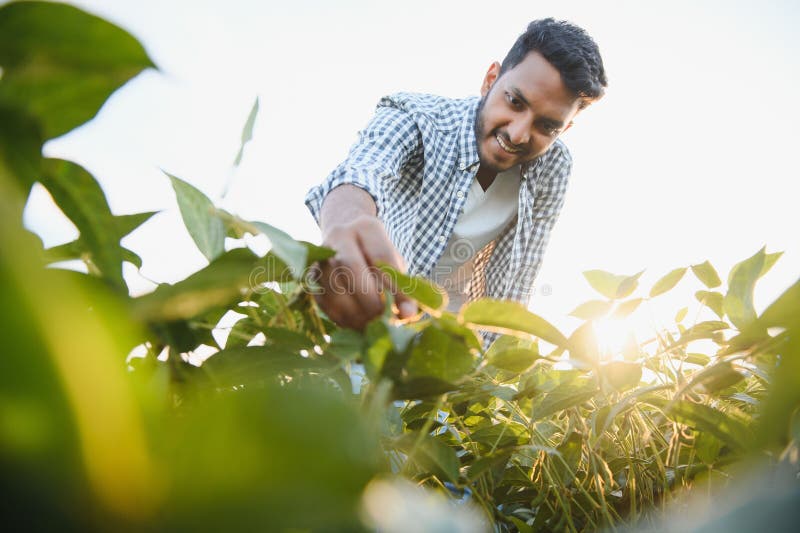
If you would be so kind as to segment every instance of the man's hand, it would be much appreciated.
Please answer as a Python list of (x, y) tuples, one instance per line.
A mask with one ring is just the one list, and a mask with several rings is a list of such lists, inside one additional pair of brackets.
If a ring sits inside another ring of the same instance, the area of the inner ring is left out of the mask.
[[(330, 318), (340, 326), (361, 330), (368, 322), (381, 314), (384, 308), (380, 292), (392, 289), (377, 267), (382, 262), (402, 272), (406, 270), (404, 261), (390, 240), (383, 224), (376, 216), (376, 208), (371, 196), (355, 186), (343, 185), (330, 192), (324, 201), (320, 217), (323, 236), (323, 245), (336, 251), (336, 256), (322, 263), (319, 281), (322, 291), (317, 296), (317, 302)], [(397, 289), (394, 293), (401, 319), (417, 314), (417, 304)]]

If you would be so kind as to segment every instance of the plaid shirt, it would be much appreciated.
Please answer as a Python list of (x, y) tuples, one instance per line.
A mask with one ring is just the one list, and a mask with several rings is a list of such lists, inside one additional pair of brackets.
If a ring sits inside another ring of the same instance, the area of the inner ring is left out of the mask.
[[(449, 240), (479, 166), (479, 159), (474, 126), (479, 98), (452, 99), (424, 94), (399, 93), (380, 99), (374, 119), (360, 133), (347, 158), (319, 185), (309, 191), (305, 203), (318, 223), (324, 197), (338, 185), (350, 184), (360, 187), (372, 196), (391, 240), (405, 260), (411, 274), (430, 277)], [(557, 139), (547, 152), (522, 167), (517, 217), (491, 242), (476, 255), (473, 279), (468, 288), (470, 300), (484, 296), (528, 303), (550, 233), (563, 204), (571, 167), (571, 158), (566, 146)]]

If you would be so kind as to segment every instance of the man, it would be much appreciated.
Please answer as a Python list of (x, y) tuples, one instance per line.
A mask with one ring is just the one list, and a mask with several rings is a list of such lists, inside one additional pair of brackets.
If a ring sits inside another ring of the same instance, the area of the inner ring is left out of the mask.
[[(455, 100), (428, 95), (400, 93), (382, 99), (370, 124), (360, 133), (346, 160), (306, 196), (306, 204), (321, 227), (324, 245), (338, 251), (335, 257), (322, 265), (320, 306), (340, 326), (359, 329), (382, 312), (381, 277), (372, 274), (379, 261), (432, 279), (447, 288), (451, 311), (466, 301), (483, 296), (527, 302), (551, 230), (563, 203), (572, 161), (565, 145), (558, 139), (581, 110), (602, 96), (607, 83), (599, 48), (585, 31), (567, 22), (544, 19), (531, 22), (501, 63), (492, 63), (483, 80), (480, 97)], [(414, 316), (417, 305), (398, 290), (396, 300), (400, 318)]]

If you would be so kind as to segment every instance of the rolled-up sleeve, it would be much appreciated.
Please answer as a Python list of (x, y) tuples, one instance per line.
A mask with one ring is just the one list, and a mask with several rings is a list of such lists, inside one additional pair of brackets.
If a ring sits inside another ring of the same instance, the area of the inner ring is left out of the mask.
[(421, 147), (421, 135), (413, 118), (405, 111), (392, 107), (379, 107), (370, 123), (358, 134), (358, 138), (351, 148), (347, 157), (321, 184), (312, 188), (306, 195), (305, 204), (319, 225), (321, 207), (325, 198), (329, 192), (340, 185), (351, 184), (364, 190), (374, 199), (379, 217), (383, 211), (384, 195), (383, 182), (387, 179), (397, 176), (403, 166)]

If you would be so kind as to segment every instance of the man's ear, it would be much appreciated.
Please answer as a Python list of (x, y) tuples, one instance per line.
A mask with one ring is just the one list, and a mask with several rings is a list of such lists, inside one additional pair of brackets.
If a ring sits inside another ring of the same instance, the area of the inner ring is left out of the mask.
[(501, 66), (499, 62), (495, 61), (490, 66), (484, 78), (481, 88), (481, 96), (486, 96), (493, 85), (496, 81), (499, 76)]

